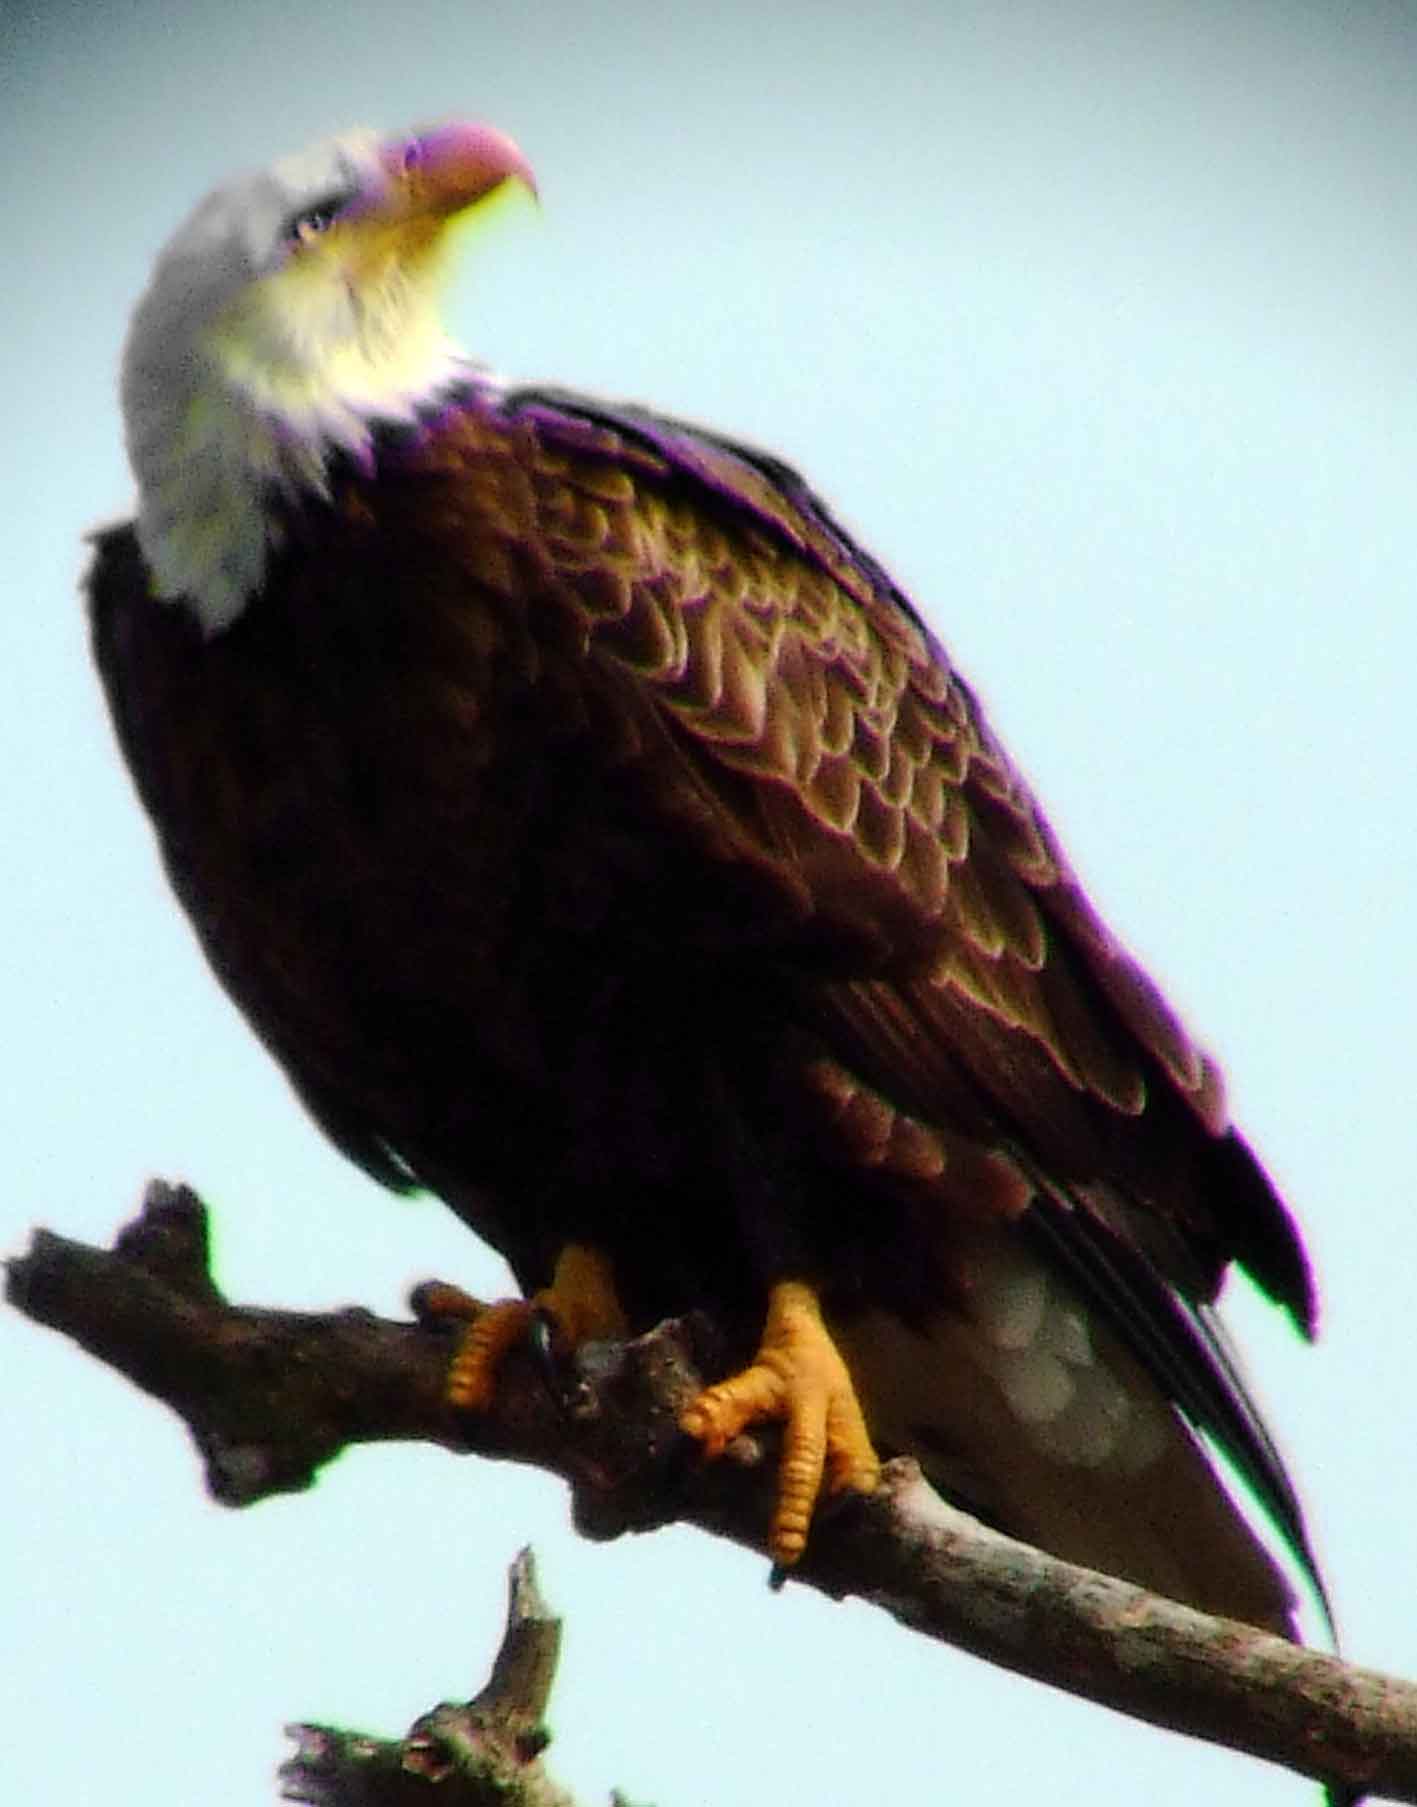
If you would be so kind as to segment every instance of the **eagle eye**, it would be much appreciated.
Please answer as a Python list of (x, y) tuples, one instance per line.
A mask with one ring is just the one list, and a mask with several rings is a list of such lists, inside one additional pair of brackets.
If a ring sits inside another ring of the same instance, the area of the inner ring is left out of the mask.
[(284, 236), (292, 244), (306, 244), (322, 235), (336, 220), (348, 198), (344, 192), (327, 196), (293, 214), (286, 223)]

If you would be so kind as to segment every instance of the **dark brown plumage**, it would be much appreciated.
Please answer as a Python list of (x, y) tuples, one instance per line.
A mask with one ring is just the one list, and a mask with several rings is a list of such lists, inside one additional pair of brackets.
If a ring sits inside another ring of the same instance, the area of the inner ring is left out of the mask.
[(913, 1449), (943, 1486), (1002, 1527), (1210, 1608), (1287, 1629), (1289, 1596), (1166, 1399), (1226, 1447), (1313, 1570), (1285, 1472), (1202, 1312), (1235, 1259), (1308, 1330), (1314, 1298), (1295, 1230), (1263, 1172), (1226, 1120), (1217, 1071), (1093, 914), (1037, 808), (961, 681), (902, 596), (785, 466), (648, 414), (471, 381), (413, 428), (382, 433), (369, 463), (335, 465), (328, 494), (281, 501), (282, 546), (240, 618), (209, 637), (184, 608), (149, 600), (150, 578), (130, 527), (100, 535), (91, 586), (96, 654), (124, 748), (179, 894), (217, 971), (329, 1136), (380, 1181), (431, 1186), (509, 1259), (524, 1289), (545, 1285), (567, 1240), (606, 1250), (633, 1323), (702, 1305), (730, 1326), (750, 1357), (771, 1283), (795, 1275), (820, 1287), (880, 1447)]

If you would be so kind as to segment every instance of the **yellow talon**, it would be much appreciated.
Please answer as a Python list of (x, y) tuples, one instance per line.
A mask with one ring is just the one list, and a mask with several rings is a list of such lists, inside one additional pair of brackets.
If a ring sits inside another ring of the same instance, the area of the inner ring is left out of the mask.
[(445, 1383), (448, 1402), (462, 1411), (481, 1412), (491, 1407), (500, 1366), (508, 1350), (528, 1335), (535, 1307), (527, 1300), (505, 1299), (486, 1305), (468, 1326), (451, 1361)]
[(880, 1468), (848, 1370), (822, 1318), (816, 1292), (803, 1282), (785, 1281), (773, 1286), (759, 1352), (750, 1367), (702, 1392), (681, 1415), (681, 1429), (703, 1442), (707, 1458), (717, 1458), (733, 1438), (754, 1423), (778, 1420), (785, 1424), (777, 1500), (769, 1537), (769, 1549), (777, 1565), (791, 1567), (804, 1551), (811, 1517), (825, 1479), (830, 1494), (850, 1489), (869, 1494), (877, 1486)]
[(487, 1305), (448, 1283), (436, 1282), (421, 1289), (420, 1305), (426, 1315), (464, 1320), (468, 1323), (449, 1367), (445, 1390), (449, 1403), (459, 1410), (484, 1411), (493, 1403), (498, 1372), (507, 1351), (527, 1335), (534, 1316), (543, 1311), (551, 1318), (557, 1347), (569, 1351), (594, 1338), (623, 1338), (630, 1329), (617, 1297), (609, 1261), (603, 1254), (582, 1244), (566, 1244), (557, 1260), (552, 1283), (528, 1299), (504, 1299)]

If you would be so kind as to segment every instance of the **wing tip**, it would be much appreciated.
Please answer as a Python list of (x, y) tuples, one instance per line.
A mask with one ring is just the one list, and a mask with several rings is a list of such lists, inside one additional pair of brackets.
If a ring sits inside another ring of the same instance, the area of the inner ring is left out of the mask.
[(1320, 1310), (1316, 1280), (1295, 1219), (1261, 1161), (1238, 1130), (1231, 1128), (1212, 1145), (1211, 1175), (1223, 1199), (1224, 1223), (1230, 1234), (1231, 1254), (1266, 1296), (1285, 1311), (1299, 1334), (1312, 1343), (1318, 1335)]

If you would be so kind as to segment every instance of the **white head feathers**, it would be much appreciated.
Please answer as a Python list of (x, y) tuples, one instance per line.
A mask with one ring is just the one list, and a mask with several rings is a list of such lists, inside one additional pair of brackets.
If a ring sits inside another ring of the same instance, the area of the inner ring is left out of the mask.
[(262, 580), (278, 528), (270, 506), (273, 495), (323, 490), (330, 451), (367, 452), (374, 421), (408, 419), (464, 369), (438, 318), (433, 250), (445, 213), (409, 202), (423, 140), (389, 141), (359, 129), (220, 187), (204, 199), (164, 248), (132, 322), (123, 361), (122, 400), (129, 454), (139, 486), (138, 536), (160, 597), (186, 599), (209, 633), (230, 625)]

